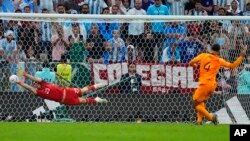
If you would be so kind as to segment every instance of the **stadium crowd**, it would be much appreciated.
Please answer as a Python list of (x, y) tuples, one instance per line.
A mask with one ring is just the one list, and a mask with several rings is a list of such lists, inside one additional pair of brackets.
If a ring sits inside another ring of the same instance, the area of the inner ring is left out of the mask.
[[(187, 63), (193, 58), (202, 52), (209, 51), (211, 45), (216, 43), (221, 46), (221, 57), (229, 61), (233, 61), (239, 55), (241, 47), (245, 44), (249, 45), (249, 39), (250, 21), (232, 21), (228, 20), (208, 21), (185, 21), (147, 22), (143, 21), (131, 22), (128, 21), (120, 22), (113, 20), (104, 19), (100, 21), (81, 21), (81, 19), (61, 22), (2, 20), (0, 22), (0, 68), (1, 74), (15, 73), (19, 62), (36, 62), (48, 59), (51, 62), (59, 62), (62, 55), (66, 55), (70, 63), (81, 62), (91, 63), (96, 62), (107, 64), (117, 62), (130, 62), (163, 63)], [(31, 13), (42, 13), (47, 14), (51, 13), (66, 14), (82, 14), (125, 15), (184, 15), (203, 16), (212, 15), (225, 16), (229, 15), (234, 16), (250, 16), (250, 1), (246, 0), (152, 0), (53, 0), (0, 0), (0, 12)], [(244, 59), (244, 63), (249, 63), (250, 59)]]

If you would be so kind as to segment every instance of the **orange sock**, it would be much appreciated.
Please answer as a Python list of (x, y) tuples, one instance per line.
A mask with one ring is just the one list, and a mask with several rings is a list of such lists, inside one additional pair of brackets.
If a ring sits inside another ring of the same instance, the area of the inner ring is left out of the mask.
[(197, 118), (196, 122), (199, 123), (203, 122), (202, 121), (203, 115), (201, 114), (203, 113), (197, 112)]
[(213, 121), (213, 117), (205, 108), (204, 103), (203, 105), (202, 103), (198, 105), (194, 108), (196, 109), (198, 113), (200, 113), (205, 116), (208, 120)]
[[(203, 116), (204, 116), (201, 112), (197, 111), (197, 123), (201, 123), (202, 121)], [(205, 105), (203, 101), (202, 103), (199, 104), (205, 108)]]

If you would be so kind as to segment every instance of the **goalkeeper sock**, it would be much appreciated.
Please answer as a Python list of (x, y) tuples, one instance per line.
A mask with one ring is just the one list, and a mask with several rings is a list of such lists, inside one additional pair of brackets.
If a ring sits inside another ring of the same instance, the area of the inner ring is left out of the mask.
[(89, 104), (95, 104), (96, 102), (97, 101), (93, 98), (86, 98), (86, 103)]
[(89, 90), (93, 90), (91, 91), (104, 87), (106, 85), (102, 83), (101, 83), (93, 85), (87, 87), (88, 89)]

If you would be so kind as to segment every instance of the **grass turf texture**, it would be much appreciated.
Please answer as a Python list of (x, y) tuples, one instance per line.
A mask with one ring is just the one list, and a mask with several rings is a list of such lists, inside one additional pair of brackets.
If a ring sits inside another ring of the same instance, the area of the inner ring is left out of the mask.
[(211, 124), (203, 125), (199, 125), (176, 123), (38, 123), (12, 122), (0, 122), (0, 140), (3, 141), (81, 141), (79, 140), (88, 141), (214, 141), (212, 140), (221, 141), (229, 141), (229, 125), (219, 125), (215, 126)]

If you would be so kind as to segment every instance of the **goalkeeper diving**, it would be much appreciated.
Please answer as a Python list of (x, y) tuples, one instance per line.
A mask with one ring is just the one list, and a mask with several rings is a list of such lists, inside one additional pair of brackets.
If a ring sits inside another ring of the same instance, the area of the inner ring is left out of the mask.
[(50, 83), (48, 83), (41, 79), (41, 78), (30, 75), (23, 70), (18, 70), (17, 72), (19, 76), (23, 76), (33, 81), (32, 83), (33, 87), (23, 82), (18, 79), (15, 80), (15, 84), (16, 83), (21, 86), (38, 96), (42, 98), (58, 102), (67, 105), (73, 105), (88, 104), (103, 103), (107, 103), (108, 101), (99, 97), (93, 98), (84, 98), (80, 96), (88, 92), (96, 90), (106, 86), (103, 84), (98, 84), (87, 86), (83, 88), (68, 88), (60, 87)]

